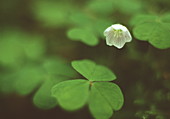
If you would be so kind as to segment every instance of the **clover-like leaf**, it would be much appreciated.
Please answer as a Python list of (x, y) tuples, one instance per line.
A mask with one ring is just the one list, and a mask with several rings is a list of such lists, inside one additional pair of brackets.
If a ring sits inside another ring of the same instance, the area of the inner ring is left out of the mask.
[(68, 110), (76, 110), (80, 108), (86, 104), (88, 98), (89, 90), (89, 82), (86, 80), (71, 80), (69, 81), (65, 81), (60, 83), (56, 85), (52, 88), (52, 95), (57, 98), (57, 102), (58, 101), (60, 106), (65, 109)]
[(52, 87), (60, 82), (65, 81), (65, 80), (75, 76), (75, 72), (71, 69), (71, 67), (64, 59), (60, 57), (55, 57), (57, 58), (51, 58), (43, 60), (43, 65), (42, 65), (45, 72), (44, 73), (43, 80), (42, 84), (35, 94), (33, 98), (34, 103), (37, 107), (45, 109), (53, 108), (54, 107), (58, 104), (56, 100), (51, 94), (51, 89)]
[(56, 98), (59, 103), (59, 105), (63, 108), (67, 110), (75, 110), (80, 108), (86, 104), (86, 102), (88, 102), (89, 108), (93, 116), (97, 119), (107, 119), (111, 117), (113, 113), (113, 111), (117, 111), (118, 110), (122, 107), (124, 100), (123, 95), (120, 89), (116, 84), (109, 82), (102, 82), (105, 81), (110, 81), (115, 79), (116, 77), (109, 69), (101, 65), (96, 65), (93, 61), (87, 60), (81, 60), (77, 61), (73, 61), (72, 64), (73, 68), (81, 74), (89, 80), (87, 80), (79, 79), (61, 82), (52, 87), (52, 95)]
[(98, 40), (96, 36), (95, 37), (94, 33), (84, 28), (73, 28), (68, 31), (68, 36), (71, 40), (75, 40), (80, 41), (90, 46), (94, 46), (98, 44)]
[(3, 73), (2, 77), (0, 77), (0, 92), (4, 93), (8, 93), (15, 92), (21, 95), (27, 95), (35, 91), (35, 96), (34, 94), (33, 100), (35, 105), (40, 108), (47, 109), (52, 108), (58, 104), (55, 98), (51, 96), (51, 88), (58, 83), (65, 80), (75, 76), (75, 72), (71, 67), (71, 65), (66, 63), (65, 59), (58, 57), (55, 58), (43, 59), (40, 65), (37, 65), (30, 63), (24, 66), (14, 72), (7, 73)]
[(113, 113), (113, 111), (119, 110), (122, 106), (124, 101), (123, 96), (123, 95), (120, 89), (116, 84), (109, 82), (94, 82), (92, 85), (90, 93), (89, 106), (91, 112), (93, 116), (97, 119), (107, 119), (111, 117)]
[(89, 80), (92, 81), (111, 81), (116, 79), (116, 76), (115, 75), (111, 70), (104, 66), (100, 65), (98, 65), (92, 61), (88, 60), (81, 60), (77, 61), (73, 61), (72, 64), (73, 68)]
[(161, 17), (150, 15), (145, 15), (137, 16), (133, 19), (132, 20), (132, 24), (134, 25), (133, 32), (134, 36), (139, 40), (142, 40), (147, 41), (155, 47), (161, 49), (165, 49), (170, 47), (170, 38), (169, 40), (170, 34), (170, 30), (169, 25), (170, 27), (170, 21), (169, 14), (166, 14)]
[(100, 38), (103, 37), (103, 32), (105, 28), (113, 23), (113, 21), (109, 19), (101, 19), (95, 18), (88, 14), (84, 12), (75, 12), (70, 15), (70, 20), (72, 24), (74, 27), (68, 30), (67, 35), (71, 40), (80, 41), (87, 45), (92, 46), (96, 46), (99, 42)]

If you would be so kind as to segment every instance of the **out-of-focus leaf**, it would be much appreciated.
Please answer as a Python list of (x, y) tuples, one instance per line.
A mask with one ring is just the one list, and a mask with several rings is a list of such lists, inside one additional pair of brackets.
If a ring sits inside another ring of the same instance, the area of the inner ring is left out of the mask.
[(0, 77), (0, 92), (6, 94), (13, 93), (14, 91), (14, 85), (16, 74), (14, 73), (10, 73), (12, 74), (1, 74)]
[(111, 14), (114, 10), (115, 8), (113, 6), (113, 1), (111, 0), (105, 0), (107, 1), (99, 0), (91, 0), (93, 1), (89, 1), (87, 5), (87, 8), (91, 10), (91, 12), (92, 12), (103, 15), (107, 15)]
[(53, 96), (52, 98), (51, 91), (52, 86), (53, 86), (58, 83), (65, 80), (66, 79), (68, 78), (60, 76), (52, 77), (48, 77), (47, 75), (47, 77), (44, 81), (42, 85), (35, 94), (33, 98), (34, 104), (38, 107), (44, 109), (49, 109), (55, 107), (57, 104), (57, 102), (55, 98)]
[(106, 1), (98, 0), (91, 0), (93, 1), (89, 1), (87, 5), (87, 9), (88, 9), (92, 12), (97, 13), (99, 15), (106, 16), (110, 15), (116, 11), (119, 11), (125, 14), (133, 14), (131, 15), (139, 13), (143, 11), (143, 3), (141, 1), (137, 0), (118, 0), (120, 1), (112, 0), (104, 0)]
[(93, 23), (94, 27), (93, 25), (94, 29), (94, 33), (95, 31), (97, 35), (98, 36), (102, 38), (104, 38), (104, 35), (103, 34), (105, 30), (108, 26), (111, 26), (114, 22), (110, 20), (99, 19), (101, 20), (96, 20), (94, 24)]
[(58, 57), (56, 57), (54, 58), (45, 59), (43, 62), (43, 66), (45, 70), (49, 75), (53, 75), (66, 76), (70, 77), (70, 78), (75, 76), (76, 74), (76, 73), (72, 68), (69, 62), (68, 64), (67, 62), (64, 58)]
[(93, 19), (89, 16), (87, 16), (89, 15), (82, 12), (74, 12), (70, 14), (70, 22), (75, 25), (77, 26), (81, 26), (92, 25), (93, 21)]
[(34, 90), (42, 83), (44, 77), (44, 73), (41, 68), (36, 67), (32, 66), (34, 67), (27, 66), (29, 67), (26, 67), (20, 71), (17, 78), (15, 82), (15, 89), (17, 92), (18, 93), (21, 95), (26, 95), (30, 93)]
[(45, 51), (45, 49), (44, 42), (42, 37), (37, 35), (32, 35), (32, 36), (28, 34), (17, 29), (18, 30), (3, 30), (5, 31), (1, 32), (0, 47), (0, 63), (4, 64), (5, 65), (17, 65), (23, 62), (25, 58), (34, 60), (39, 58), (42, 57)]
[(132, 24), (134, 24), (133, 33), (135, 37), (139, 40), (143, 40), (147, 41), (155, 47), (161, 49), (165, 49), (170, 47), (170, 32), (169, 34), (170, 29), (169, 28), (170, 24), (169, 15), (165, 15), (161, 17), (151, 15), (141, 15), (143, 16), (139, 16), (135, 17), (132, 21)]
[(94, 46), (98, 44), (98, 39), (93, 32), (90, 31), (84, 28), (73, 28), (68, 31), (68, 36), (71, 40), (75, 40), (80, 41), (90, 46)]
[(44, 109), (49, 109), (55, 107), (57, 104), (57, 102), (55, 98), (51, 96), (51, 88), (58, 83), (67, 79), (70, 79), (71, 77), (75, 77), (76, 73), (71, 67), (71, 65), (66, 62), (65, 59), (59, 57), (55, 57), (55, 58), (42, 59), (41, 64), (37, 65), (31, 63), (24, 66), (14, 72), (14, 75), (12, 75), (12, 74), (8, 76), (8, 72), (6, 75), (5, 73), (3, 77), (0, 77), (0, 92), (4, 93), (8, 93), (15, 92), (21, 95), (27, 95), (35, 91), (35, 94), (33, 98), (34, 104), (38, 107)]
[(75, 8), (71, 6), (70, 2), (62, 2), (56, 1), (42, 0), (38, 0), (34, 2), (33, 7), (32, 9), (34, 14), (35, 14), (35, 18), (40, 21), (42, 21), (43, 25), (48, 26), (56, 26), (67, 25), (65, 24), (69, 23), (68, 17), (70, 12), (71, 11)]
[(143, 2), (142, 2), (139, 0), (120, 0), (118, 1), (113, 1), (114, 3), (113, 2), (114, 6), (115, 7), (117, 7), (115, 8), (123, 13), (128, 14), (133, 14), (131, 15), (139, 13), (143, 11)]

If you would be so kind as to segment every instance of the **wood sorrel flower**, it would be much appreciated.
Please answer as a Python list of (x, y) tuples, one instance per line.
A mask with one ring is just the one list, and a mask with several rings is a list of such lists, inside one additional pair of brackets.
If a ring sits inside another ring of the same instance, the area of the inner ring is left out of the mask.
[(106, 44), (110, 46), (114, 46), (118, 48), (118, 49), (122, 48), (125, 44), (126, 42), (130, 42), (132, 39), (131, 35), (128, 29), (124, 26), (120, 24), (116, 24), (112, 25), (105, 30), (104, 32), (104, 36), (106, 36)]

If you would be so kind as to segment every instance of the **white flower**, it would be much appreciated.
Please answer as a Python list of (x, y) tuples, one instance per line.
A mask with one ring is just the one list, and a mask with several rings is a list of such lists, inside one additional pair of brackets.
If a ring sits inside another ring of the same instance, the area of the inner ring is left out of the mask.
[(104, 32), (104, 36), (106, 36), (106, 44), (110, 46), (114, 46), (118, 48), (118, 49), (122, 48), (125, 44), (126, 42), (130, 42), (132, 39), (131, 35), (128, 29), (124, 26), (120, 24), (115, 24), (107, 28)]

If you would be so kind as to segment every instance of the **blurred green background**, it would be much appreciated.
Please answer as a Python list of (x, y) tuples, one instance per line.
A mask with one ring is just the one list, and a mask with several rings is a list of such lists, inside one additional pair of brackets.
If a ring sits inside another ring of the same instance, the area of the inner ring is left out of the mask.
[(117, 78), (116, 82), (121, 88), (125, 98), (125, 103), (123, 107), (120, 111), (114, 113), (112, 119), (170, 119), (170, 49), (161, 50), (154, 47), (147, 42), (139, 41), (134, 38), (132, 42), (126, 45), (123, 49), (119, 50), (113, 47), (106, 46), (103, 34), (103, 31), (109, 26), (115, 23), (120, 23), (127, 26), (132, 34), (133, 27), (131, 24), (131, 20), (134, 16), (142, 14), (148, 14), (159, 15), (170, 12), (170, 0), (164, 0), (92, 0), (0, 0), (0, 93), (0, 119), (31, 119), (45, 119), (49, 118), (64, 119), (92, 119), (90, 112), (86, 106), (78, 111), (72, 112), (68, 112), (58, 107), (55, 101), (49, 96), (50, 87), (56, 83), (62, 81), (77, 78), (81, 78), (81, 76), (76, 74), (70, 66), (70, 62), (73, 60), (82, 59), (90, 59), (96, 62), (107, 66), (115, 72)]

